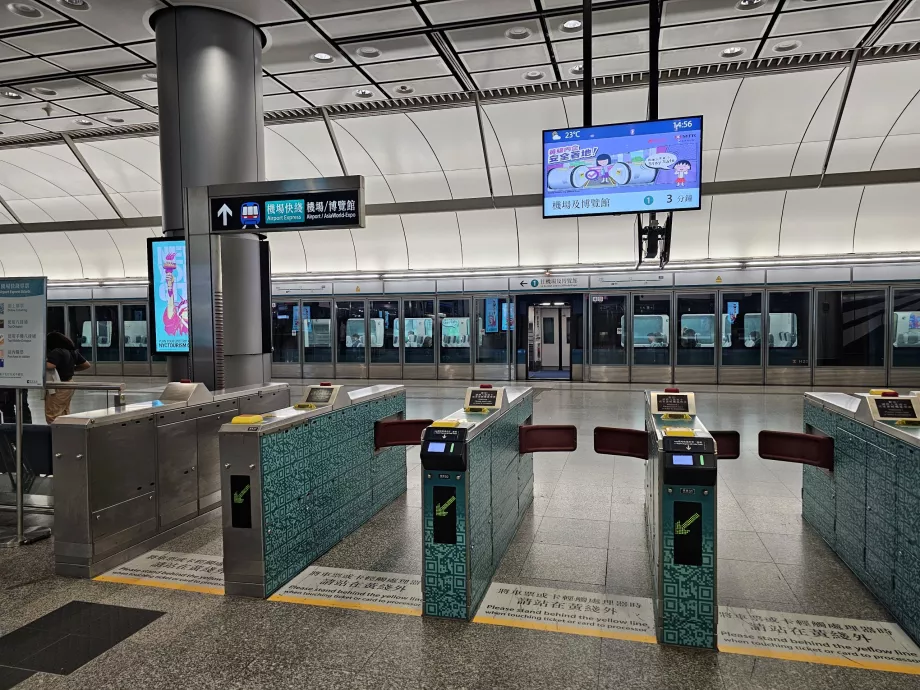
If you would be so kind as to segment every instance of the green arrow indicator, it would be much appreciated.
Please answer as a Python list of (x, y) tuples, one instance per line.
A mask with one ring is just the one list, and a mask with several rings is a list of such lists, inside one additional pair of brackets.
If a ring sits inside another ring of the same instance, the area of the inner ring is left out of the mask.
[(684, 535), (689, 534), (688, 528), (700, 517), (699, 513), (696, 513), (682, 523), (679, 521), (676, 522), (675, 529), (675, 533), (679, 535)]
[(443, 505), (436, 505), (435, 510), (435, 515), (438, 517), (447, 517), (447, 510), (456, 500), (455, 496), (451, 496)]
[(233, 494), (233, 502), (237, 504), (242, 504), (244, 500), (245, 495), (247, 494), (250, 489), (251, 485), (247, 484), (241, 491)]

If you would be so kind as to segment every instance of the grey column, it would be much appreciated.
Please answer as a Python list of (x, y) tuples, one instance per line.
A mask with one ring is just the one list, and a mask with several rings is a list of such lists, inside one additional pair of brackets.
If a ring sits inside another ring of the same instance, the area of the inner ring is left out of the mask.
[[(163, 225), (168, 234), (186, 234), (182, 188), (229, 183), (254, 182), (264, 180), (264, 142), (261, 69), (262, 37), (260, 31), (245, 19), (219, 10), (185, 6), (159, 11), (152, 20), (156, 33)], [(259, 292), (259, 241), (252, 235), (212, 238), (212, 275), (218, 275), (211, 300), (191, 300), (192, 330), (196, 327), (195, 309), (210, 309), (214, 319), (203, 320), (214, 330), (212, 334), (192, 333), (193, 350), (204, 340), (212, 342), (213, 374), (205, 374), (186, 357), (169, 357), (168, 373), (171, 381), (190, 376), (214, 388), (261, 383), (270, 364), (270, 356), (262, 353), (261, 303), (252, 301)], [(244, 307), (249, 310), (244, 317), (236, 318), (236, 311)], [(195, 271), (193, 255), (189, 250), (189, 271)]]

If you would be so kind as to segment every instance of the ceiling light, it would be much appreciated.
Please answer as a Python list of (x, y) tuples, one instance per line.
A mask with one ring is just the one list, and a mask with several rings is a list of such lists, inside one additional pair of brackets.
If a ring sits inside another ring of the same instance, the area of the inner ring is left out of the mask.
[(85, 0), (57, 0), (58, 4), (59, 4), (68, 9), (82, 11), (91, 9), (89, 3)]
[(582, 21), (575, 19), (571, 19), (560, 25), (560, 30), (567, 33), (572, 33), (579, 32), (582, 27)]
[(788, 40), (776, 44), (772, 47), (774, 52), (789, 52), (801, 47), (802, 43), (797, 40)]
[(120, 124), (125, 122), (125, 119), (123, 117), (112, 115), (108, 115), (103, 118), (110, 123), (115, 124)]
[(584, 72), (584, 67), (583, 62), (575, 65), (570, 68), (570, 73), (574, 75), (582, 75)]
[(31, 87), (31, 92), (39, 96), (53, 96), (57, 95), (57, 91), (53, 89), (45, 87)]
[(365, 58), (376, 58), (381, 56), (381, 51), (376, 48), (372, 46), (362, 46), (356, 51), (359, 56)]
[(21, 100), (23, 96), (19, 93), (14, 91), (8, 90), (0, 91), (0, 97), (11, 100)]
[(522, 75), (524, 79), (531, 81), (537, 81), (545, 77), (545, 72), (538, 70), (531, 70), (526, 72)]
[(531, 30), (522, 26), (515, 26), (508, 29), (505, 33), (506, 37), (512, 40), (522, 40), (531, 36), (532, 34)]
[(354, 91), (356, 97), (363, 98), (370, 98), (374, 96), (374, 92), (369, 89), (365, 88), (361, 88)]
[(20, 2), (7, 3), (7, 10), (14, 14), (25, 18), (34, 19), (40, 18), (44, 15), (41, 10), (29, 4)]
[(394, 89), (397, 94), (407, 95), (412, 93), (415, 91), (414, 87), (404, 84), (398, 86)]
[(725, 49), (721, 51), (721, 56), (725, 58), (733, 58), (741, 56), (745, 52), (743, 47), (738, 46), (734, 46)]
[(157, 83), (158, 78), (157, 73), (153, 72), (149, 73), (142, 74), (142, 79), (153, 83)]
[(314, 62), (321, 64), (330, 64), (334, 61), (334, 57), (327, 53), (323, 52), (317, 52), (312, 55), (311, 58)]
[(94, 124), (93, 123), (90, 119), (86, 118), (78, 118), (74, 120), (75, 123), (82, 126), (91, 126)]
[(736, 5), (736, 9), (744, 11), (755, 9), (763, 4), (765, 0), (740, 0)]

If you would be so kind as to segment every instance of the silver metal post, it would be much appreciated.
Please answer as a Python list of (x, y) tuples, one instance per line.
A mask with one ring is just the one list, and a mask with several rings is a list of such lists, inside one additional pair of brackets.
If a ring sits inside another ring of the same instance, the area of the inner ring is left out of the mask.
[(23, 404), (23, 392), (21, 388), (17, 388), (15, 397), (16, 417), (16, 500), (17, 522), (17, 540), (19, 544), (24, 544), (24, 514), (22, 456), (23, 440), (23, 419), (24, 415)]

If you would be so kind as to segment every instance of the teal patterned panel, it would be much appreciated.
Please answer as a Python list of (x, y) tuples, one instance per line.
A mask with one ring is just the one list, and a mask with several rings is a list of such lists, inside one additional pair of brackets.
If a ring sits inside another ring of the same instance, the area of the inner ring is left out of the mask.
[(423, 592), (423, 611), (425, 615), (449, 618), (468, 619), (467, 581), (469, 571), (467, 541), (467, 491), (465, 474), (461, 473), (458, 480), (455, 474), (444, 473), (447, 477), (437, 479), (437, 485), (456, 487), (456, 517), (457, 523), (456, 544), (439, 544), (434, 542), (434, 507), (433, 492), (434, 480), (423, 480), (423, 517), (424, 521), (423, 548), (424, 587)]
[(405, 412), (405, 392), (388, 398), (362, 403), (310, 419), (297, 426), (261, 437), (261, 453), (262, 496), (263, 530), (265, 582), (265, 597), (270, 596), (343, 538), (362, 525), (378, 510), (406, 490), (406, 448), (391, 448), (374, 455), (374, 422)]
[[(663, 643), (714, 649), (716, 643), (716, 615), (717, 609), (715, 563), (715, 487), (687, 486), (674, 486), (674, 493), (663, 492), (662, 532), (663, 536)], [(701, 503), (702, 541), (702, 566), (679, 565), (674, 563), (674, 542), (675, 538), (674, 507), (675, 499)], [(680, 489), (695, 489), (692, 498), (681, 494)]]

